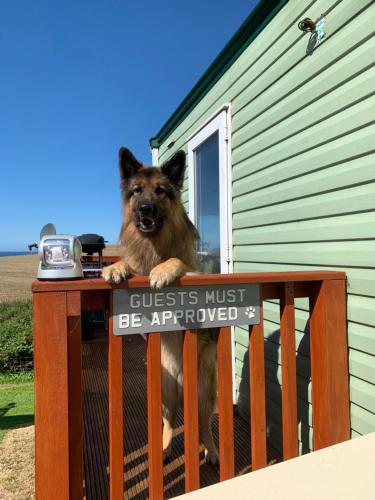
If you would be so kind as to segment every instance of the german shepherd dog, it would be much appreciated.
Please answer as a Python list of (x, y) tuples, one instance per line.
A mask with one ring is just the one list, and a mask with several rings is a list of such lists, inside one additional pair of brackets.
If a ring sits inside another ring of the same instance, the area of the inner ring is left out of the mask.
[[(160, 167), (144, 167), (127, 148), (120, 148), (119, 156), (122, 198), (124, 218), (121, 229), (120, 238), (123, 250), (123, 256), (121, 260), (103, 269), (102, 276), (108, 282), (117, 283), (130, 276), (148, 274), (151, 288), (158, 289), (168, 285), (188, 272), (196, 272), (198, 268), (196, 253), (196, 243), (199, 237), (198, 232), (187, 216), (181, 201), (181, 192), (185, 170), (185, 152), (179, 151)], [(163, 409), (163, 447), (164, 457), (170, 456), (176, 413), (183, 400), (182, 343), (182, 332), (167, 332), (161, 334), (162, 391)], [(216, 464), (218, 460), (218, 452), (213, 440), (211, 429), (211, 418), (216, 406), (217, 387), (216, 370), (216, 343), (209, 331), (200, 331), (198, 338), (198, 374), (199, 422), (201, 438), (204, 444), (206, 461)]]

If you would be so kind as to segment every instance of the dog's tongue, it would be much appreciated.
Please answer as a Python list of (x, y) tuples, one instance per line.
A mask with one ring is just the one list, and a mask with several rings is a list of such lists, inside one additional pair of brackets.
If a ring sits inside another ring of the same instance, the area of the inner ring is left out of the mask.
[(152, 226), (153, 222), (153, 220), (149, 218), (143, 218), (142, 217), (141, 222), (144, 227), (148, 227)]

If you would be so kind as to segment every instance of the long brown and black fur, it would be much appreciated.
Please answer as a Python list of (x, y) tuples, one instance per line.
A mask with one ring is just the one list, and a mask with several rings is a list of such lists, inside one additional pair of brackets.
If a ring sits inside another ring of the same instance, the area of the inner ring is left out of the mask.
[[(118, 262), (103, 269), (103, 276), (107, 281), (117, 283), (130, 276), (139, 275), (149, 275), (151, 288), (160, 288), (168, 285), (188, 272), (196, 272), (198, 268), (196, 256), (196, 243), (199, 236), (196, 229), (187, 216), (181, 201), (181, 190), (183, 183), (185, 168), (185, 153), (181, 150), (160, 167), (144, 167), (126, 147), (119, 150), (121, 185), (124, 218), (120, 233), (120, 239), (123, 251), (123, 258)], [(161, 335), (162, 388), (163, 398), (163, 448), (165, 456), (170, 455), (174, 424), (177, 410), (182, 401), (183, 391), (182, 358), (182, 332), (168, 332)], [(201, 436), (206, 449), (206, 459), (215, 464), (219, 458), (211, 433), (211, 418), (216, 406), (216, 345), (209, 332), (200, 332), (198, 339), (199, 379), (199, 420)]]

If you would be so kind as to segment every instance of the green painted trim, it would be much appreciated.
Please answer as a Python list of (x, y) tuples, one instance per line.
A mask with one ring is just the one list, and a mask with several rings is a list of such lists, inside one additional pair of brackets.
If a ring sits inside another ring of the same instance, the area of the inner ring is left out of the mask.
[(150, 143), (151, 147), (159, 147), (170, 133), (174, 130), (209, 91), (221, 77), (238, 58), (242, 53), (280, 10), (286, 4), (288, 0), (261, 0), (216, 58), (196, 84), (156, 135), (150, 139)]

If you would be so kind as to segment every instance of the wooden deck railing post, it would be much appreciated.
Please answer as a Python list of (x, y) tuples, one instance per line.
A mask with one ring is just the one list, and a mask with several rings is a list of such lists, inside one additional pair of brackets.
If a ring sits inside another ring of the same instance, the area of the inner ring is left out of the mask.
[(113, 335), (112, 293), (110, 299), (109, 333), (108, 354), (108, 389), (109, 411), (109, 450), (110, 496), (111, 500), (121, 500), (124, 496), (124, 449), (123, 432), (124, 428), (123, 415), (123, 379), (122, 346), (122, 337)]
[(219, 422), (219, 447), (220, 469), (220, 481), (230, 479), (234, 477), (234, 439), (233, 416), (232, 368), (231, 327), (219, 327), (219, 332), (217, 349), (218, 381), (218, 400)]
[(294, 288), (294, 283), (285, 283), (282, 287), (281, 291), (280, 306), (280, 326), (281, 348), (282, 372), (282, 429), (283, 459), (286, 460), (298, 456), (298, 438), (297, 415), (296, 350), (295, 327)]
[(81, 340), (82, 336), (81, 331), (81, 292), (77, 291), (68, 291), (67, 296), (68, 330), (68, 377), (69, 399), (69, 451), (70, 455), (69, 464), (70, 483), (69, 487), (70, 493), (70, 499), (82, 498), (83, 484), (83, 413), (82, 390), (82, 344)]
[(346, 284), (344, 279), (326, 279), (317, 286), (310, 299), (310, 339), (312, 387), (313, 421), (313, 438), (314, 450), (329, 446), (350, 439), (350, 426), (348, 380), (348, 361), (346, 327)]
[(161, 342), (160, 333), (149, 333), (147, 337), (147, 395), (148, 417), (148, 456), (149, 478), (149, 498), (152, 500), (161, 500), (163, 497), (163, 460), (162, 437), (162, 415), (161, 382)]
[(253, 471), (261, 468), (267, 466), (266, 431), (266, 415), (265, 392), (264, 342), (263, 319), (263, 306), (262, 302), (263, 296), (263, 291), (261, 292), (260, 317), (260, 323), (249, 327), (249, 371), (250, 393), (250, 414), (251, 436), (251, 463)]
[(197, 330), (187, 330), (184, 332), (183, 349), (183, 355), (184, 405), (184, 441), (185, 463), (185, 493), (199, 489), (200, 485), (199, 466), (199, 441), (198, 418), (198, 368), (197, 345)]
[(83, 497), (82, 407), (81, 374), (81, 336), (80, 313), (80, 292), (76, 292), (57, 292), (35, 293), (33, 297), (34, 317), (34, 363), (35, 385), (35, 488), (37, 500), (77, 500)]

